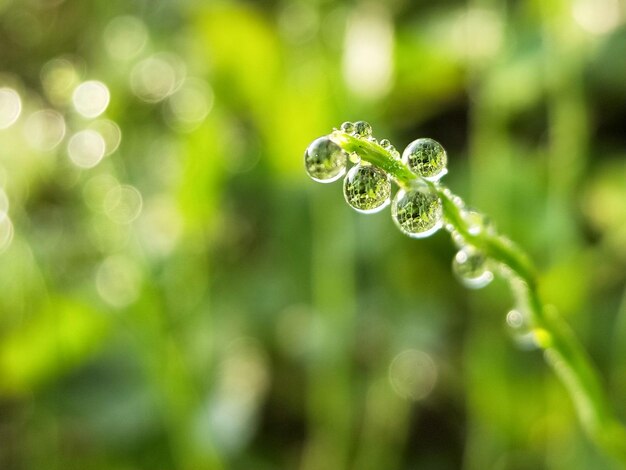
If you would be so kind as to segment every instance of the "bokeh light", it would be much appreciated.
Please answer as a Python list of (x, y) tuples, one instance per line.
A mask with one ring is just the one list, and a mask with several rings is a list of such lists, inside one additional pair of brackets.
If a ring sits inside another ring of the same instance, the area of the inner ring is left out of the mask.
[(0, 220), (1, 220), (7, 217), (9, 209), (9, 200), (5, 192), (1, 187), (0, 189)]
[(214, 99), (214, 95), (210, 86), (205, 82), (201, 80), (192, 78), (188, 78), (183, 83), (179, 89), (168, 98), (168, 107), (169, 111), (166, 115), (171, 126), (175, 129), (192, 130), (198, 126), (206, 117), (212, 109)]
[(147, 58), (136, 64), (131, 73), (130, 82), (131, 88), (137, 97), (144, 101), (151, 103), (155, 103), (163, 100), (176, 91), (182, 82), (186, 73), (186, 69), (184, 63), (175, 55), (168, 53), (159, 53)]
[(596, 35), (603, 35), (609, 33), (614, 30), (624, 21), (622, 10), (626, 8), (623, 3), (620, 5), (620, 0), (575, 0), (572, 4), (572, 13), (575, 20), (583, 29), (589, 33)]
[(101, 161), (105, 154), (106, 146), (104, 139), (101, 134), (93, 130), (87, 129), (75, 133), (69, 140), (67, 149), (70, 160), (77, 166), (84, 169), (93, 168)]
[(111, 120), (103, 119), (99, 119), (89, 124), (89, 128), (99, 133), (105, 141), (105, 156), (111, 155), (113, 153), (118, 149), (121, 142), (122, 136), (121, 130), (117, 123)]
[(128, 306), (137, 299), (142, 281), (141, 269), (129, 258), (121, 255), (108, 256), (99, 266), (96, 273), (96, 285), (98, 293), (103, 300), (110, 305), (117, 308), (122, 308)]
[(41, 79), (44, 91), (50, 102), (56, 106), (63, 106), (69, 103), (71, 100), (73, 92), (80, 81), (78, 68), (73, 61), (66, 57), (60, 57), (49, 60), (41, 69)]
[(24, 124), (23, 131), (25, 137), (28, 144), (33, 148), (40, 151), (51, 151), (62, 142), (66, 132), (66, 125), (65, 120), (59, 112), (51, 109), (44, 109), (33, 113), (27, 118)]
[(0, 90), (0, 129), (6, 129), (15, 123), (20, 115), (22, 108), (21, 98), (15, 90), (7, 87), (2, 87)]
[(125, 15), (114, 18), (107, 26), (104, 32), (104, 44), (107, 51), (110, 56), (116, 59), (123, 60), (129, 60), (134, 58), (142, 51), (146, 44), (148, 39), (148, 32), (144, 23), (135, 16)]
[(387, 93), (391, 85), (393, 65), (393, 25), (387, 11), (383, 8), (371, 3), (362, 11), (357, 10), (350, 19), (347, 26), (344, 49), (343, 66), (344, 79), (349, 88), (356, 94), (365, 99), (376, 99)]
[(389, 378), (392, 388), (400, 397), (413, 400), (419, 400), (428, 396), (432, 391), (435, 385), (437, 378), (437, 369), (433, 360), (428, 354), (414, 349), (408, 349), (397, 355), (392, 361), (389, 368)]
[(108, 106), (110, 99), (110, 93), (108, 87), (102, 82), (94, 80), (90, 80), (82, 83), (74, 90), (72, 100), (75, 108), (78, 113), (87, 118), (96, 118), (104, 112)]
[(143, 204), (143, 200), (140, 192), (134, 187), (130, 185), (120, 185), (109, 189), (105, 197), (103, 206), (104, 211), (111, 220), (120, 224), (128, 224), (135, 220), (141, 212)]

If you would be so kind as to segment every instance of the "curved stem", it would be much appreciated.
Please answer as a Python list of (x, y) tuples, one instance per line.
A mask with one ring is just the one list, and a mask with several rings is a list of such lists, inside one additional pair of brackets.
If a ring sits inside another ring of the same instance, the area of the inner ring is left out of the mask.
[(441, 184), (429, 182), (411, 172), (408, 167), (375, 142), (355, 137), (340, 131), (331, 133), (331, 139), (349, 153), (356, 154), (363, 160), (383, 169), (402, 187), (409, 187), (415, 184), (426, 184), (437, 193), (442, 203), (444, 216), (448, 230), (454, 235), (483, 252), (485, 256), (502, 266), (517, 299), (525, 308), (531, 328), (537, 343), (544, 351), (545, 359), (565, 386), (573, 402), (581, 424), (589, 436), (599, 447), (626, 466), (626, 430), (613, 414), (596, 369), (584, 349), (571, 330), (556, 310), (547, 308), (538, 297), (536, 269), (523, 251), (507, 238), (487, 230), (473, 230), (464, 216), (463, 202)]

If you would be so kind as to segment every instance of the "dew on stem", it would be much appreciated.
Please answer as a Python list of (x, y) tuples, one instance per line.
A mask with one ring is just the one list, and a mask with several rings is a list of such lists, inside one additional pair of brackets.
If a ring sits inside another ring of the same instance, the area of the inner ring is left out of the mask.
[(429, 236), (441, 228), (443, 221), (442, 214), (443, 214), (441, 201), (436, 194), (426, 185), (417, 185), (408, 189), (400, 189), (393, 199), (391, 210), (392, 210), (392, 217), (398, 228), (405, 234), (413, 238), (424, 238)]
[(372, 128), (370, 124), (368, 122), (364, 121), (358, 121), (354, 123), (354, 134), (358, 137), (367, 138), (371, 136), (372, 134)]
[(389, 176), (382, 170), (375, 166), (358, 164), (351, 169), (347, 174), (344, 180), (343, 190), (345, 199), (350, 206), (359, 212), (364, 213), (373, 213), (378, 212), (385, 208), (390, 202), (391, 184)]
[(465, 246), (458, 251), (455, 256), (452, 263), (453, 271), (459, 280), (468, 288), (478, 289), (487, 286), (493, 279), (493, 274), (488, 268), (488, 261), (484, 254), (470, 246)]
[(347, 159), (348, 157), (346, 152), (328, 137), (324, 136), (319, 138), (312, 142), (305, 152), (304, 158), (305, 160), (305, 168), (308, 174), (313, 180), (323, 183), (329, 183), (335, 181), (345, 174)]
[(447, 173), (447, 155), (442, 145), (430, 138), (420, 138), (409, 144), (405, 149), (402, 155), (402, 161), (415, 173), (430, 181), (437, 181)]

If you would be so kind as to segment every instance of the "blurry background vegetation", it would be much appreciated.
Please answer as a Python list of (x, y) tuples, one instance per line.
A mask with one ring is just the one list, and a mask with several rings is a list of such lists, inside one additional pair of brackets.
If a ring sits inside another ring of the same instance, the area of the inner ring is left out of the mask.
[(626, 9), (624, 0), (422, 1), (0, 0), (0, 469), (305, 469), (616, 469), (580, 432), (569, 398), (533, 348), (510, 332), (504, 319), (513, 302), (502, 281), (480, 292), (466, 292), (451, 274), (452, 245), (444, 232), (423, 241), (408, 240), (393, 226), (388, 211), (372, 216), (357, 215), (342, 201), (341, 186), (310, 183), (303, 170), (302, 154), (309, 142), (346, 120), (365, 119), (400, 149), (417, 137), (430, 136), (449, 151), (448, 185), (491, 218), (538, 261), (544, 298), (563, 313), (586, 345), (601, 372), (620, 418), (626, 419)]

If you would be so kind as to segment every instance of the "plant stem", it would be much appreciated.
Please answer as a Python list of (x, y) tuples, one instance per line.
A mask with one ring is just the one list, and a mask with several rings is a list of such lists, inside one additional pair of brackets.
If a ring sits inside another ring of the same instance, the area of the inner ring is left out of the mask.
[(340, 131), (334, 131), (330, 138), (346, 151), (386, 171), (401, 186), (406, 188), (416, 184), (425, 184), (438, 194), (441, 201), (447, 229), (456, 237), (482, 251), (485, 256), (504, 267), (502, 271), (509, 282), (519, 303), (524, 306), (535, 341), (544, 351), (544, 357), (564, 385), (572, 400), (581, 424), (591, 439), (604, 451), (626, 466), (626, 429), (615, 417), (602, 386), (598, 373), (584, 349), (571, 330), (555, 309), (548, 308), (542, 303), (537, 290), (537, 273), (532, 263), (523, 251), (507, 238), (487, 230), (472, 230), (464, 215), (462, 201), (441, 184), (429, 182), (411, 172), (408, 167), (375, 142), (355, 137)]

